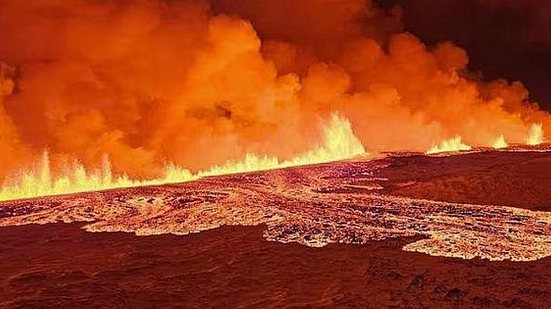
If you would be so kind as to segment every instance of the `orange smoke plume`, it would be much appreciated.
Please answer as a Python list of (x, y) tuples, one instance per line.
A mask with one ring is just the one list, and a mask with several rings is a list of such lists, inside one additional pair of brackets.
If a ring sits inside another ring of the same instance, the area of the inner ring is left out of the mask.
[(145, 181), (165, 177), (167, 163), (196, 172), (231, 161), (238, 161), (250, 153), (288, 161), (324, 143), (324, 127), (332, 121), (331, 115), (336, 111), (348, 119), (364, 147), (370, 151), (393, 150), (426, 150), (443, 141), (460, 135), (465, 146), (492, 146), (499, 137), (510, 143), (524, 143), (534, 132), (533, 123), (541, 124), (537, 142), (551, 135), (551, 117), (528, 99), (528, 91), (518, 82), (479, 80), (467, 71), (468, 57), (464, 50), (447, 42), (428, 47), (411, 34), (401, 33), (400, 10), (383, 11), (362, 0), (253, 1), (197, 0), (181, 1), (159, 0), (118, 1), (114, 0), (0, 0), (0, 155), (3, 163), (0, 172), (3, 178), (26, 169), (47, 151), (49, 179), (63, 179), (65, 172), (74, 168), (74, 162), (88, 170), (98, 166), (108, 157), (113, 178), (125, 175), (133, 181)]

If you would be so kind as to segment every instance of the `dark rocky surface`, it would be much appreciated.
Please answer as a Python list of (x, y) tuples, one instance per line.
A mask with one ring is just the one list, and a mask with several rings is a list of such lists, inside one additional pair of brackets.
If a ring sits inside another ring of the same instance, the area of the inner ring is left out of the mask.
[(351, 308), (547, 308), (551, 298), (551, 257), (532, 262), (496, 262), (438, 257), (402, 251), (403, 242), (399, 240), (375, 242), (360, 246), (331, 244), (323, 248), (311, 248), (297, 244), (284, 244), (266, 241), (262, 236), (263, 227), (225, 227), (184, 237), (171, 235), (139, 237), (123, 233), (87, 233), (74, 224), (55, 224), (51, 225), (0, 228), (0, 308), (219, 308), (223, 307), (278, 308), (332, 307)]
[(488, 151), (454, 155), (427, 156), (416, 154), (391, 156), (371, 161), (364, 160), (284, 170), (210, 178), (191, 183), (147, 188), (138, 188), (11, 202), (0, 205), (0, 262), (0, 308), (219, 308), (223, 307), (270, 308), (336, 307), (349, 308), (548, 308), (551, 301), (550, 213), (551, 152)]

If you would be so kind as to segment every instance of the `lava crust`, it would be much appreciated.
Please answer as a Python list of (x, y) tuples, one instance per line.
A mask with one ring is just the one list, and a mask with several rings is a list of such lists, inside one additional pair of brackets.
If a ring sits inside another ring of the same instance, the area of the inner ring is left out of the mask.
[[(55, 223), (88, 222), (83, 228), (91, 232), (131, 232), (137, 235), (175, 234), (184, 235), (225, 226), (248, 226), (267, 225), (264, 235), (266, 239), (285, 243), (295, 242), (313, 247), (320, 247), (331, 243), (364, 244), (371, 241), (405, 237), (415, 238), (402, 249), (434, 255), (468, 259), (477, 258), (492, 260), (532, 261), (551, 255), (551, 213), (514, 207), (519, 199), (533, 201), (539, 197), (534, 208), (543, 208), (542, 203), (549, 201), (549, 192), (541, 189), (549, 184), (549, 165), (551, 153), (547, 152), (478, 152), (452, 156), (396, 155), (370, 160), (366, 159), (251, 173), (206, 178), (183, 184), (123, 189), (4, 203), (0, 208), (0, 226)], [(526, 198), (522, 198), (522, 192), (541, 192)], [(485, 204), (484, 197), (503, 204)], [(480, 186), (472, 185), (472, 178), (479, 178)], [(476, 203), (465, 203), (471, 195)], [(513, 202), (507, 207), (508, 197)]]

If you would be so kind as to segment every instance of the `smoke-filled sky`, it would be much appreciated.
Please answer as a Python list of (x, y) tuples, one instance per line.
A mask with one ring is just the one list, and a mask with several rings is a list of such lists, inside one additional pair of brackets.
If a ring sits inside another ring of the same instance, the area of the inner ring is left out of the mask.
[(429, 44), (444, 40), (451, 40), (468, 50), (470, 61), (470, 68), (484, 73), (485, 78), (492, 79), (504, 77), (513, 80), (521, 80), (530, 91), (530, 96), (546, 109), (551, 111), (551, 2), (547, 0), (442, 0), (438, 1), (428, 0), (378, 0), (380, 6), (387, 7), (398, 5), (402, 7), (404, 28), (413, 33)]
[[(116, 172), (142, 178), (157, 176), (168, 161), (196, 170), (238, 158), (249, 152), (290, 158), (319, 143), (321, 127), (335, 111), (350, 119), (354, 130), (369, 151), (406, 149), (424, 151), (437, 142), (459, 134), (470, 145), (491, 145), (501, 134), (510, 142), (524, 142), (532, 123), (543, 123), (547, 136), (551, 136), (551, 118), (532, 98), (544, 98), (546, 94), (538, 85), (548, 72), (529, 74), (527, 65), (538, 60), (528, 57), (535, 39), (545, 51), (550, 41), (529, 29), (549, 27), (549, 20), (545, 12), (527, 27), (521, 21), (539, 2), (534, 0), (525, 6), (514, 5), (519, 1), (399, 1), (402, 7), (387, 3), (383, 6), (362, 0), (139, 0), (0, 0), (0, 159), (0, 176), (18, 169), (47, 149), (58, 166), (76, 158), (88, 166), (97, 165), (105, 155), (109, 157)], [(508, 11), (518, 12), (522, 12), (515, 23), (508, 24)], [(476, 61), (469, 65), (469, 51), (457, 46), (454, 42), (473, 50)], [(523, 82), (535, 85), (535, 95), (531, 97)], [(518, 30), (497, 31), (503, 25)], [(444, 3), (463, 8), (451, 10)]]

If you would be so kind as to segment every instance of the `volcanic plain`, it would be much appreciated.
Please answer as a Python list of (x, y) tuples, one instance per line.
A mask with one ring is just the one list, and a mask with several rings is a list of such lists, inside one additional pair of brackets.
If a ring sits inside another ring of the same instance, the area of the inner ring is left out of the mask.
[(109, 308), (144, 307), (330, 307), (485, 308), (492, 307), (545, 308), (551, 299), (551, 155), (549, 147), (535, 148), (482, 149), (456, 154), (391, 153), (373, 157), (309, 166), (205, 178), (188, 183), (112, 190), (0, 203), (0, 306), (10, 308), (104, 307)]

